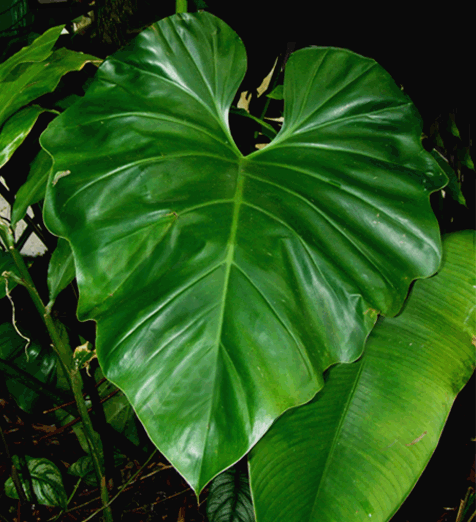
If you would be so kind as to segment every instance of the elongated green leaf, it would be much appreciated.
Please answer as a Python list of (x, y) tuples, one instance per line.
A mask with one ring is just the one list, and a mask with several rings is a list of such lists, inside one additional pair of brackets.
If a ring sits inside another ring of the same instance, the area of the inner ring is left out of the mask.
[(0, 168), (9, 160), (15, 151), (22, 143), (33, 127), (40, 114), (46, 111), (46, 110), (38, 106), (31, 106), (19, 111), (7, 120), (0, 133)]
[(57, 246), (51, 258), (48, 268), (48, 277), (47, 279), (49, 291), (49, 298), (51, 303), (53, 303), (60, 292), (70, 284), (75, 277), (75, 273), (74, 260), (69, 242), (61, 238), (59, 238)]
[(2, 63), (0, 65), (0, 81), (4, 81), (13, 70), (20, 64), (30, 62), (41, 62), (51, 55), (53, 47), (65, 26), (63, 25), (48, 29), (45, 33), (33, 41), (31, 45), (25, 47)]
[(209, 522), (254, 522), (255, 518), (251, 496), (248, 476), (245, 470), (235, 467), (225, 471), (219, 475), (212, 481), (207, 498), (207, 515)]
[[(40, 504), (50, 506), (59, 506), (63, 508), (67, 507), (67, 496), (64, 488), (60, 471), (54, 463), (45, 458), (33, 458), (26, 455), (26, 459), (32, 480), (33, 489), (37, 499)], [(11, 498), (18, 499), (18, 495), (13, 483), (11, 476), (5, 483), (5, 494)], [(26, 481), (20, 476), (23, 487), (29, 501), (33, 501), (33, 497)]]
[(445, 257), (440, 273), (429, 280), (417, 282), (402, 314), (398, 318), (382, 320), (371, 333), (362, 359), (352, 364), (341, 364), (331, 368), (324, 388), (311, 403), (288, 412), (281, 417), (252, 451), (250, 461), (252, 490), (258, 522), (300, 521), (321, 522), (350, 521), (387, 521), (395, 512), (413, 487), (435, 449), (455, 397), (469, 379), (475, 366), (474, 347), (476, 340), (476, 293), (475, 232), (469, 231), (448, 236), (444, 241)]
[(21, 186), (16, 195), (14, 204), (12, 208), (12, 226), (15, 226), (19, 221), (25, 217), (29, 206), (40, 201), (45, 198), (46, 187), (49, 171), (53, 165), (50, 157), (45, 151), (41, 150), (31, 164), (27, 181)]
[(0, 126), (17, 111), (37, 98), (42, 95), (51, 92), (55, 89), (63, 75), (71, 71), (78, 71), (88, 62), (99, 64), (101, 60), (92, 56), (62, 48), (54, 52), (41, 62), (23, 62), (11, 71), (2, 81), (0, 93)]
[(152, 440), (197, 491), (221, 471), (240, 459), (264, 434), (276, 417), (291, 407), (309, 401), (323, 384), (322, 372), (335, 362), (356, 360), (379, 311), (397, 314), (412, 279), (433, 274), (440, 261), (440, 237), (429, 203), (429, 194), (447, 182), (433, 159), (421, 146), (417, 111), (385, 71), (373, 61), (344, 50), (316, 48), (296, 52), (286, 64), (284, 124), (278, 136), (264, 149), (244, 158), (231, 138), (227, 113), (246, 69), (244, 45), (228, 26), (207, 12), (171, 16), (142, 32), (131, 45), (105, 61), (85, 98), (59, 116), (42, 136), (42, 146), (55, 158), (45, 201), (45, 221), (50, 230), (71, 242), (80, 294), (78, 317), (98, 321), (97, 354), (105, 375), (124, 391)]

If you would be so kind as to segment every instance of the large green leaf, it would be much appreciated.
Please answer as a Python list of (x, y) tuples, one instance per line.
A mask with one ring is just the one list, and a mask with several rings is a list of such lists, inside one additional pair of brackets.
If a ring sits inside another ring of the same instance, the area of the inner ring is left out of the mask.
[(98, 321), (97, 354), (105, 375), (124, 391), (152, 440), (198, 492), (211, 478), (243, 457), (283, 411), (310, 400), (323, 384), (323, 371), (334, 363), (358, 359), (379, 311), (396, 314), (413, 279), (434, 273), (440, 261), (440, 234), (429, 204), (429, 194), (445, 183), (444, 175), (420, 143), (421, 129), (416, 109), (383, 69), (373, 61), (344, 50), (316, 48), (296, 52), (286, 65), (284, 126), (273, 143), (244, 158), (233, 142), (228, 124), (228, 110), (246, 70), (245, 53), (241, 40), (226, 24), (206, 12), (173, 16), (156, 23), (104, 63), (84, 99), (60, 115), (42, 136), (41, 143), (54, 159), (45, 202), (45, 223), (55, 234), (67, 238), (72, 247), (80, 293), (78, 316)]
[(476, 340), (476, 293), (475, 232), (469, 231), (447, 236), (444, 242), (445, 258), (440, 273), (433, 278), (416, 283), (405, 309), (399, 317), (382, 319), (371, 333), (363, 357), (353, 364), (341, 364), (330, 369), (325, 387), (311, 403), (284, 414), (250, 453), (251, 482), (258, 522), (300, 521), (305, 520), (310, 522), (363, 521), (385, 522), (393, 515), (413, 487), (435, 449), (455, 397), (469, 379), (475, 366), (474, 347)]

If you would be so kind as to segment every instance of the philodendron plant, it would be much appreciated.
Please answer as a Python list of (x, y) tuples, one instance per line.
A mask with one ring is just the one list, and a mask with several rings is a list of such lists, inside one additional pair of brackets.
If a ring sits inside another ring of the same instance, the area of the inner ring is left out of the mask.
[[(329, 427), (325, 413), (308, 401), (323, 394), (337, 419), (331, 427), (344, 425), (346, 404), (351, 404), (353, 384), (367, 390), (361, 376), (366, 366), (358, 361), (379, 314), (394, 316), (400, 311), (413, 280), (433, 275), (440, 265), (442, 248), (438, 225), (428, 200), (431, 193), (445, 186), (446, 177), (432, 156), (422, 147), (420, 119), (412, 103), (378, 63), (345, 50), (315, 47), (295, 52), (286, 65), (284, 85), (284, 122), (277, 136), (265, 148), (244, 156), (233, 141), (228, 122), (229, 109), (246, 71), (246, 54), (240, 38), (223, 22), (207, 12), (178, 14), (150, 26), (128, 46), (104, 61), (85, 97), (53, 121), (40, 141), (53, 160), (45, 201), (44, 220), (50, 230), (71, 244), (80, 294), (78, 317), (97, 321), (96, 353), (105, 376), (123, 390), (153, 442), (198, 493), (215, 477), (251, 451), (251, 488), (259, 520), (317, 520), (322, 514), (311, 486), (304, 487), (299, 516), (277, 508), (270, 516), (264, 506), (290, 495), (279, 489), (281, 471), (296, 485), (316, 439), (334, 457), (343, 431), (320, 433), (320, 414)], [(408, 492), (408, 488), (379, 513), (372, 491), (387, 462), (366, 456), (376, 448), (364, 444), (348, 461), (364, 470), (353, 478), (368, 495), (352, 517), (336, 518), (328, 511), (327, 520), (386, 520)], [(372, 369), (399, 389), (414, 373), (390, 372), (387, 356), (372, 358)], [(388, 447), (418, 448), (419, 427), (413, 424), (405, 435), (376, 438)], [(335, 502), (346, 490), (326, 472), (326, 487)], [(372, 417), (365, 413), (353, 436), (375, 430)], [(387, 411), (384, 416), (403, 415), (405, 398)], [(266, 460), (274, 454), (291, 465), (286, 469)], [(304, 419), (289, 429), (290, 408)], [(439, 433), (432, 431), (423, 444), (435, 446)], [(275, 440), (280, 429), (289, 440), (286, 447)], [(406, 482), (416, 481), (414, 470)], [(345, 469), (346, 459), (335, 461)], [(332, 365), (327, 383), (324, 374)]]

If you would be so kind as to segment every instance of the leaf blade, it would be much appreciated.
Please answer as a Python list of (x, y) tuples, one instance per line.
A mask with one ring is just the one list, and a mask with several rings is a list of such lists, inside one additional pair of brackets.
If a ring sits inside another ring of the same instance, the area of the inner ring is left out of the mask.
[[(386, 521), (393, 515), (413, 486), (434, 451), (454, 398), (470, 377), (474, 368), (475, 309), (474, 232), (466, 231), (445, 237), (445, 259), (439, 274), (429, 280), (417, 282), (402, 315), (393, 319), (383, 319), (371, 333), (362, 359), (350, 365), (338, 365), (330, 370), (325, 387), (311, 403), (291, 411), (282, 416), (252, 451), (250, 461), (252, 491), (258, 520), (265, 522), (269, 520), (369, 520)], [(285, 504), (281, 495), (284, 491), (288, 493)]]
[[(105, 375), (127, 395), (150, 437), (196, 491), (243, 456), (285, 410), (310, 400), (323, 384), (322, 372), (335, 362), (356, 360), (381, 308), (394, 313), (407, 291), (411, 278), (428, 276), (438, 266), (440, 245), (436, 221), (432, 216), (427, 196), (445, 181), (423, 150), (414, 130), (408, 139), (413, 153), (405, 155), (405, 139), (397, 148), (403, 158), (393, 167), (402, 192), (410, 186), (413, 195), (399, 209), (400, 220), (424, 229), (419, 238), (425, 253), (419, 252), (414, 238), (406, 250), (398, 243), (403, 239), (394, 233), (386, 244), (380, 232), (367, 258), (357, 254), (367, 247), (362, 237), (350, 245), (340, 238), (338, 257), (314, 224), (316, 213), (326, 213), (306, 200), (321, 190), (312, 176), (307, 176), (302, 193), (291, 183), (316, 155), (295, 154), (298, 170), (291, 170), (284, 148), (300, 148), (298, 138), (329, 114), (312, 114), (313, 81), (307, 81), (305, 97), (287, 88), (288, 124), (265, 150), (243, 157), (233, 142), (227, 122), (229, 107), (246, 69), (243, 44), (227, 25), (207, 13), (170, 16), (141, 34), (130, 47), (105, 62), (85, 98), (54, 121), (41, 138), (42, 145), (54, 158), (45, 204), (45, 222), (54, 233), (69, 240), (72, 246), (80, 292), (79, 317), (98, 320), (97, 355)], [(372, 266), (372, 252), (386, 249), (389, 243), (398, 256), (405, 273), (390, 269), (382, 253), (376, 266)], [(400, 117), (391, 112), (389, 127), (415, 128), (413, 108)], [(382, 104), (380, 90), (371, 82), (367, 105)], [(389, 87), (389, 106), (401, 106), (401, 90)], [(361, 167), (361, 186), (372, 181), (370, 160)], [(308, 62), (320, 56), (307, 51), (290, 63)], [(368, 61), (351, 54), (358, 72), (368, 67)], [(333, 266), (348, 255), (364, 275), (350, 264)], [(303, 74), (291, 66), (290, 86)], [(385, 157), (385, 142), (379, 134), (377, 151)], [(382, 296), (371, 292), (374, 278)], [(418, 213), (412, 215), (409, 204), (417, 203)], [(340, 193), (333, 193), (332, 201), (339, 201)], [(318, 247), (321, 239), (330, 250)], [(344, 273), (350, 266), (352, 278)]]

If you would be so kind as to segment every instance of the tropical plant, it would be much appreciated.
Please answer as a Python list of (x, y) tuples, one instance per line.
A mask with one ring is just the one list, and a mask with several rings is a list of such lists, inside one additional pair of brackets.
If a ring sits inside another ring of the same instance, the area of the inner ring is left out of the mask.
[[(96, 354), (105, 377), (123, 391), (151, 439), (198, 494), (214, 478), (209, 509), (210, 520), (249, 520), (252, 496), (258, 522), (281, 520), (388, 520), (416, 482), (437, 443), (452, 401), (473, 371), (474, 307), (474, 233), (455, 234), (444, 240), (445, 258), (438, 275), (416, 284), (403, 312), (399, 314), (413, 280), (433, 276), (440, 266), (443, 245), (428, 197), (448, 183), (441, 166), (421, 145), (421, 126), (416, 108), (386, 72), (373, 60), (337, 48), (309, 48), (294, 53), (286, 64), (284, 82), (284, 123), (275, 136), (275, 129), (258, 117), (261, 127), (273, 137), (268, 146), (244, 156), (235, 143), (228, 122), (229, 110), (247, 68), (243, 43), (225, 23), (207, 12), (178, 14), (158, 22), (104, 62), (85, 96), (55, 119), (42, 136), (41, 145), (51, 158), (44, 208), (44, 224), (60, 239), (49, 277), (49, 302), (46, 307), (37, 296), (7, 223), (2, 227), (4, 245), (12, 252), (19, 273), (4, 275), (27, 286), (46, 322), (55, 347), (70, 378), (80, 409), (80, 368)], [(56, 297), (75, 275), (79, 289), (78, 317), (97, 321), (96, 351), (81, 347), (72, 355), (61, 323), (50, 320)], [(86, 434), (98, 478), (105, 476), (94, 436), (84, 415)], [(228, 469), (249, 454), (251, 497), (241, 469)]]

